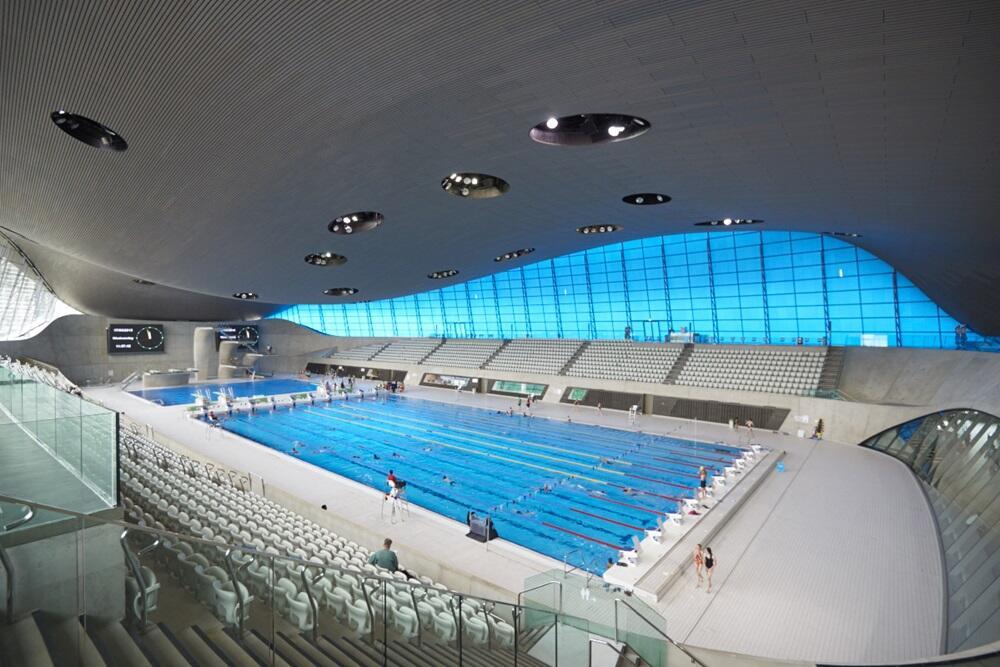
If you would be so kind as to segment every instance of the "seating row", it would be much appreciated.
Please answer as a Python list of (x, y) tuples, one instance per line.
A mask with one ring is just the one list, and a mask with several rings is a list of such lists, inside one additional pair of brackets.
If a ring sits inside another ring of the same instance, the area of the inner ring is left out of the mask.
[[(246, 600), (261, 599), (302, 631), (310, 630), (316, 622), (309, 595), (358, 636), (367, 635), (380, 617), (408, 639), (422, 632), (432, 632), (443, 641), (454, 641), (460, 626), (464, 640), (506, 648), (513, 645), (514, 626), (490, 613), (479, 600), (464, 598), (459, 623), (457, 605), (458, 597), (430, 579), (384, 570), (368, 563), (369, 550), (262, 497), (190, 472), (183, 460), (172, 451), (129, 433), (134, 457), (123, 457), (121, 491), (128, 516), (146, 525), (198, 537), (208, 543), (167, 541), (156, 554), (166, 569), (226, 625), (238, 622), (237, 589)], [(234, 552), (234, 566), (246, 570), (248, 585), (230, 580), (225, 561), (231, 543), (250, 545), (262, 555), (252, 560), (239, 550)], [(311, 583), (308, 593), (302, 576)], [(245, 615), (251, 606), (244, 604)]]

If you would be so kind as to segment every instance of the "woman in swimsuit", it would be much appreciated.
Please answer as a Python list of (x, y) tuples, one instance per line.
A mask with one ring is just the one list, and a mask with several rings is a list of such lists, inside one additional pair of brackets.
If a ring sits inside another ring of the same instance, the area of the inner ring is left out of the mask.
[(702, 572), (704, 564), (704, 557), (701, 544), (697, 544), (693, 554), (693, 558), (697, 579), (697, 583), (696, 587), (700, 587), (703, 580), (703, 576)]
[(699, 483), (700, 487), (698, 493), (698, 498), (703, 499), (706, 494), (707, 476), (707, 472), (705, 466), (700, 466), (698, 474), (699, 478)]
[(716, 562), (711, 548), (706, 546), (704, 560), (704, 565), (708, 584), (706, 592), (711, 593), (712, 576)]

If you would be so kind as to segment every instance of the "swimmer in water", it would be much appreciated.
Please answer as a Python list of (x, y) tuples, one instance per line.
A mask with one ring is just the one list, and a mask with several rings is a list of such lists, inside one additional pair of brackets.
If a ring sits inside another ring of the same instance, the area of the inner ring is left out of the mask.
[(442, 475), (442, 481), (447, 484), (453, 486), (455, 485), (455, 481), (446, 475)]
[(400, 454), (396, 452), (392, 452), (391, 456), (395, 458), (402, 458)]
[(622, 490), (625, 495), (633, 496), (637, 494), (636, 490), (630, 487), (626, 487)]
[(381, 458), (377, 453), (372, 455), (374, 461), (375, 460), (380, 460)]

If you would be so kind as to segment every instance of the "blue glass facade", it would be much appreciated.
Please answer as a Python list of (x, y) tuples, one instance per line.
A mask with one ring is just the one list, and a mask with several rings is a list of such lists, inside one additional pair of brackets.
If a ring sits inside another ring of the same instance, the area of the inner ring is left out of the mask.
[(714, 231), (655, 237), (616, 243), (539, 262), (481, 278), (409, 296), (357, 304), (305, 304), (289, 306), (270, 317), (286, 319), (327, 334), (357, 336), (412, 336), (502, 338), (621, 338), (627, 325), (636, 339), (661, 340), (672, 330), (688, 329), (705, 342), (792, 344), (801, 336), (806, 344), (859, 345), (863, 343), (919, 347), (954, 348), (956, 322), (892, 266), (860, 248), (833, 237), (808, 233), (765, 231)]

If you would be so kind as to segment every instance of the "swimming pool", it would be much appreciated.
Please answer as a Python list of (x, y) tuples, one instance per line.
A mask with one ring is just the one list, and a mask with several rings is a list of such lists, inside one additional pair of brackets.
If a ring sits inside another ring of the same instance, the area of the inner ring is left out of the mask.
[(217, 398), (220, 391), (231, 392), (233, 396), (238, 398), (265, 395), (275, 395), (314, 391), (318, 387), (313, 383), (290, 379), (266, 379), (258, 380), (208, 383), (203, 383), (163, 388), (137, 390), (128, 392), (141, 398), (167, 406), (195, 404), (196, 392), (210, 392), (213, 400)]
[(677, 510), (684, 499), (695, 497), (699, 466), (706, 466), (710, 481), (744, 452), (740, 448), (539, 418), (511, 416), (483, 409), (385, 395), (379, 400), (350, 400), (225, 417), (220, 425), (227, 430), (384, 492), (389, 469), (406, 482), (407, 501), (464, 523), (468, 511), (492, 515), (499, 537), (595, 573), (603, 571), (603, 564), (620, 548), (631, 548), (631, 537), (656, 526), (657, 517)]

